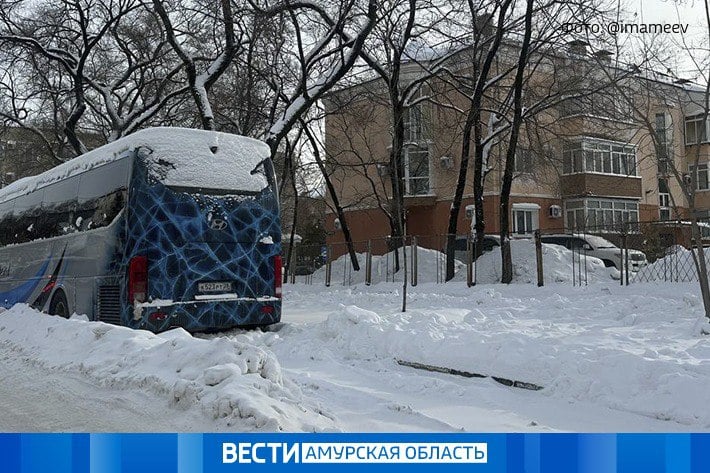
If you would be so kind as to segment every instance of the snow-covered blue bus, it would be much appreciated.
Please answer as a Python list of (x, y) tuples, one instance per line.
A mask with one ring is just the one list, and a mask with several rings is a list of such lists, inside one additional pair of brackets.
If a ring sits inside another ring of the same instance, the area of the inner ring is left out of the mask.
[(172, 128), (152, 128), (132, 134), (60, 165), (40, 175), (19, 180), (0, 190), (0, 305), (7, 307), (21, 302), (48, 313), (68, 317), (71, 313), (87, 314), (90, 319), (158, 332), (177, 326), (193, 332), (240, 326), (265, 326), (281, 320), (281, 238), (277, 189), (268, 147), (262, 141), (218, 132)]

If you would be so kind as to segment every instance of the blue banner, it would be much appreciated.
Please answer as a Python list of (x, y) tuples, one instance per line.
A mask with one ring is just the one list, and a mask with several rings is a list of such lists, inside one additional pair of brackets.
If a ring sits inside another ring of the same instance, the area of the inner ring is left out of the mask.
[(690, 473), (710, 471), (707, 454), (710, 449), (710, 434), (89, 434), (0, 434), (0, 473), (115, 473), (168, 472), (183, 473), (301, 471), (332, 471), (335, 467), (339, 473), (362, 471), (441, 471), (515, 473), (624, 473), (629, 472), (660, 473)]

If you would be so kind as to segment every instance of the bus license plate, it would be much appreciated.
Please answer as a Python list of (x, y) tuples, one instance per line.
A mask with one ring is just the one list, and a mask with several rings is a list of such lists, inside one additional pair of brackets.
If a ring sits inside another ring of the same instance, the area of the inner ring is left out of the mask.
[(198, 291), (201, 293), (223, 293), (232, 291), (232, 282), (202, 282), (198, 284)]

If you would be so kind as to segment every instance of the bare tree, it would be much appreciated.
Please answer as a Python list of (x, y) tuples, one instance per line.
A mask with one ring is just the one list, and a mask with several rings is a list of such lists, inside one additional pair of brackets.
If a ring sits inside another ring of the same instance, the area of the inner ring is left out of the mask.
[(289, 22), (293, 35), (293, 46), (283, 48), (282, 52), (290, 56), (292, 66), (293, 80), (289, 83), (274, 81), (276, 96), (273, 109), (273, 117), (265, 138), (275, 157), (281, 142), (291, 131), (303, 115), (351, 70), (375, 24), (378, 5), (377, 0), (369, 0), (365, 6), (355, 0), (343, 0), (336, 2), (325, 2), (309, 1), (262, 3), (255, 0), (249, 0), (258, 17), (266, 19), (279, 18)]
[(512, 0), (492, 0), (479, 2), (469, 2), (469, 17), (473, 32), (470, 45), (467, 49), (473, 56), (470, 68), (461, 74), (451, 70), (451, 82), (466, 99), (465, 121), (461, 138), (461, 151), (457, 182), (450, 211), (447, 231), (446, 264), (446, 279), (450, 280), (454, 275), (454, 251), (459, 215), (468, 173), (471, 150), (471, 142), (473, 137), (474, 170), (473, 181), (477, 248), (481, 249), (485, 230), (485, 224), (483, 208), (483, 185), (487, 163), (490, 151), (497, 119), (493, 113), (488, 116), (488, 141), (484, 139), (482, 120), (483, 116), (482, 107), (486, 90), (496, 84), (505, 74), (500, 74), (492, 79), (489, 78), (504, 37), (509, 26)]
[[(235, 35), (235, 18), (232, 8), (232, 0), (220, 0), (218, 7), (220, 11), (215, 11), (215, 2), (199, 2), (192, 1), (175, 5), (172, 15), (165, 10), (164, 0), (153, 0), (153, 5), (164, 26), (168, 41), (182, 62), (187, 76), (190, 91), (198, 111), (203, 129), (214, 130), (214, 115), (209, 98), (210, 89), (230, 65), (240, 46), (241, 39)], [(223, 41), (217, 41), (213, 32), (217, 29), (223, 29)], [(209, 46), (215, 46), (213, 51), (205, 51), (205, 43)], [(202, 26), (196, 18), (203, 19), (207, 24)], [(198, 68), (204, 63), (202, 71)], [(215, 41), (203, 41), (209, 38)], [(205, 39), (205, 32), (209, 33)]]
[(512, 102), (513, 116), (505, 159), (505, 168), (502, 185), (500, 207), (500, 228), (502, 267), (501, 283), (508, 283), (512, 282), (513, 272), (512, 258), (510, 249), (509, 230), (509, 200), (513, 177), (513, 169), (519, 134), (523, 119), (523, 91), (525, 70), (527, 65), (532, 33), (533, 0), (527, 0), (524, 23), (524, 32), (520, 50), (516, 73), (513, 85), (513, 98)]
[(70, 83), (71, 99), (69, 111), (64, 121), (64, 132), (66, 139), (76, 153), (80, 154), (87, 150), (77, 131), (79, 122), (87, 109), (86, 94), (88, 83), (86, 79), (93, 54), (114, 26), (125, 16), (142, 6), (137, 0), (104, 0), (93, 2), (62, 0), (55, 2), (49, 2), (36, 5), (32, 2), (22, 2), (4, 3), (0, 11), (0, 47), (14, 50), (17, 55), (26, 55), (37, 54), (58, 67), (62, 74), (67, 76)]
[[(705, 1), (701, 17), (706, 35), (697, 43), (683, 34), (677, 44), (671, 44), (656, 37), (645, 37), (641, 39), (640, 53), (643, 58), (634, 57), (637, 63), (645, 59), (651, 64), (649, 68), (634, 67), (637, 87), (630, 90), (618, 88), (618, 94), (633, 110), (634, 119), (652, 142), (654, 153), (651, 157), (658, 166), (660, 179), (673, 179), (681, 195), (677, 197), (669, 192), (678, 218), (685, 217), (690, 222), (691, 234), (691, 251), (703, 301), (705, 316), (710, 320), (710, 281), (700, 225), (700, 220), (707, 217), (700, 209), (698, 190), (702, 187), (699, 172), (702, 156), (701, 148), (706, 141), (710, 117), (710, 29), (710, 5)], [(669, 131), (674, 124), (656, 122), (656, 115), (665, 115), (665, 110), (679, 110), (683, 135), (678, 142)], [(651, 67), (659, 68), (680, 59), (689, 67), (697, 86), (684, 77), (680, 77), (667, 66), (665, 73), (654, 72)], [(699, 125), (687, 127), (685, 120)], [(693, 136), (687, 136), (687, 131), (692, 129)], [(656, 112), (663, 110), (662, 114)]]
[[(87, 149), (84, 138), (91, 135), (92, 146), (100, 144), (99, 136), (109, 142), (134, 131), (147, 123), (161, 123), (169, 114), (168, 110), (188, 89), (178, 78), (182, 65), (170, 49), (158, 17), (139, 0), (64, 1), (58, 2), (16, 2), (0, 6), (0, 41), (4, 47), (4, 61), (0, 86), (12, 97), (11, 104), (0, 112), (5, 119), (34, 132), (57, 161), (83, 152)], [(64, 151), (67, 143), (71, 148), (71, 154)]]

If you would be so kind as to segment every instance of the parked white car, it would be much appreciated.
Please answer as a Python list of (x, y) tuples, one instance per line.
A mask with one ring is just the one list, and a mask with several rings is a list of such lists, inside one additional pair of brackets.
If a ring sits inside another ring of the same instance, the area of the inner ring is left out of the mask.
[[(601, 259), (607, 267), (613, 266), (619, 270), (622, 270), (624, 257), (620, 248), (602, 237), (592, 235), (570, 234), (559, 234), (557, 235), (542, 235), (540, 240), (544, 243), (561, 245), (571, 250), (582, 252), (589, 256), (595, 257)], [(633, 272), (639, 271), (643, 267), (647, 265), (647, 259), (645, 254), (639, 250), (629, 249), (629, 270)]]

